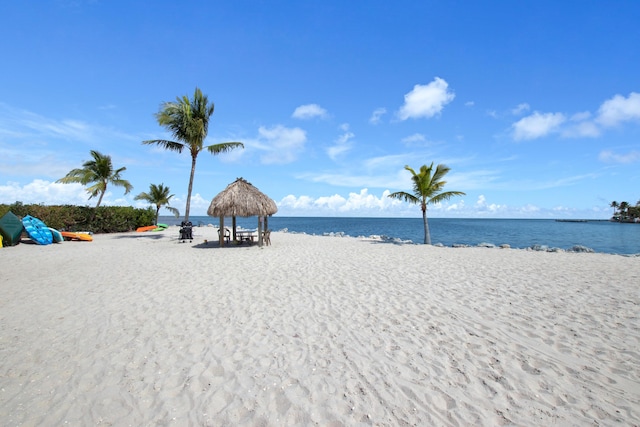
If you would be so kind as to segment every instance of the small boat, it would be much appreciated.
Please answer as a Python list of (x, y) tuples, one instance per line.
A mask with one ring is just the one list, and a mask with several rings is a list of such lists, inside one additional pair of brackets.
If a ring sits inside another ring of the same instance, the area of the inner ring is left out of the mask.
[(39, 219), (28, 215), (22, 218), (22, 222), (26, 232), (32, 240), (41, 245), (47, 245), (53, 243), (53, 236), (51, 232), (47, 226)]
[(93, 237), (89, 234), (80, 232), (72, 232), (62, 231), (61, 234), (65, 240), (86, 241), (92, 241)]
[(14, 214), (9, 210), (5, 215), (0, 218), (0, 234), (3, 239), (3, 246), (6, 247), (17, 245), (21, 239), (21, 235), (24, 229), (22, 221)]
[(55, 243), (59, 243), (63, 241), (64, 239), (60, 231), (50, 227), (48, 227), (52, 234), (54, 244)]
[(149, 226), (145, 226), (139, 227), (135, 230), (138, 232), (144, 232), (153, 230), (158, 227), (154, 226), (156, 225), (153, 225)]

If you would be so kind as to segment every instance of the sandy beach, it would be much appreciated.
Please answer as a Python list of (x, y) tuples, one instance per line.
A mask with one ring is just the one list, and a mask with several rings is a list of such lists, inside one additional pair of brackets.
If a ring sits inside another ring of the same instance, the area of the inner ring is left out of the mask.
[(311, 236), (278, 232), (271, 235), (272, 246), (218, 247), (215, 227), (195, 227), (193, 242), (179, 243), (177, 226), (161, 232), (96, 235), (93, 242), (68, 242), (44, 247), (26, 243), (0, 250), (0, 420), (4, 426), (308, 426), (551, 426), (640, 426), (640, 258), (603, 254), (553, 253), (491, 248), (447, 248), (387, 243), (367, 239)]

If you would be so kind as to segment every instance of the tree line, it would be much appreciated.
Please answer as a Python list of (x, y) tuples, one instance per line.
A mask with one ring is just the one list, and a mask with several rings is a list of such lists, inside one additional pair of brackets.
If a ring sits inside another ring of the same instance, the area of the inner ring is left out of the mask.
[(611, 219), (612, 221), (625, 222), (640, 222), (640, 200), (636, 202), (635, 206), (630, 205), (628, 202), (624, 201), (619, 203), (616, 201), (611, 202), (610, 206), (614, 209), (612, 218)]

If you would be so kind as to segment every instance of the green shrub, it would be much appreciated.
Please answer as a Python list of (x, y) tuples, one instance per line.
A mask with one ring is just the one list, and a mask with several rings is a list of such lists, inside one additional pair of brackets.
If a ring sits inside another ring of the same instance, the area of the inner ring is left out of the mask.
[(48, 226), (63, 231), (89, 231), (95, 233), (111, 233), (132, 231), (141, 226), (154, 224), (155, 218), (155, 210), (151, 207), (142, 209), (124, 206), (101, 206), (97, 208), (71, 205), (58, 205), (48, 206), (37, 204), (24, 205), (21, 201), (10, 205), (0, 204), (0, 217), (9, 211), (21, 218), (29, 214), (43, 221)]

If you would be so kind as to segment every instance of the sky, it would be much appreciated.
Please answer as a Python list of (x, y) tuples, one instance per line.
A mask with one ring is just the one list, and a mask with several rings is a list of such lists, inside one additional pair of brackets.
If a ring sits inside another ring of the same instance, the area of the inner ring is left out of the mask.
[(244, 0), (212, 1), (31, 0), (0, 3), (0, 49), (3, 59), (0, 69), (0, 203), (96, 205), (82, 185), (55, 182), (90, 159), (92, 150), (111, 156), (114, 168), (126, 167), (121, 176), (134, 186), (128, 195), (121, 187), (109, 187), (102, 205), (149, 206), (133, 198), (154, 184), (171, 188), (171, 205), (184, 214), (191, 162), (190, 156), (143, 144), (144, 140), (172, 138), (155, 120), (161, 105), (201, 89), (215, 105), (205, 145), (239, 140), (245, 148), (214, 156), (204, 150), (197, 158), (190, 216), (205, 215), (212, 198), (240, 176), (277, 202), (278, 216), (421, 217), (419, 206), (387, 197), (392, 192), (413, 190), (406, 164), (418, 171), (421, 165), (444, 164), (450, 168), (444, 190), (467, 193), (428, 207), (428, 217), (467, 218), (569, 218), (608, 219), (612, 214), (611, 201), (637, 203), (640, 194), (640, 1), (527, 0), (515, 1)]

